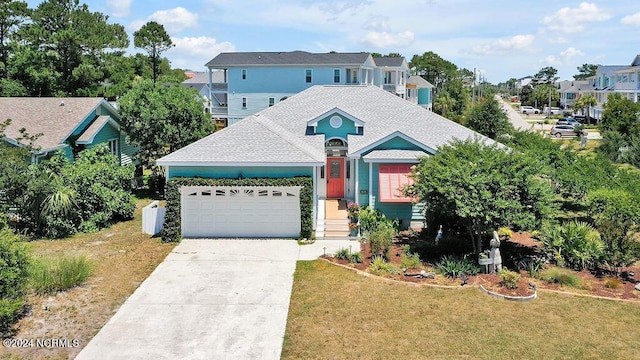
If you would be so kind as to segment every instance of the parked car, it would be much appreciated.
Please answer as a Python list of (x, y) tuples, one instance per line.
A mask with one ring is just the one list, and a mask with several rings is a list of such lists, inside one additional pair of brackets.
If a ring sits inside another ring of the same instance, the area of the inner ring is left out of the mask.
[(526, 114), (537, 114), (541, 113), (540, 109), (535, 108), (531, 106), (521, 106), (520, 111), (521, 113)]
[(548, 115), (549, 113), (552, 115), (561, 115), (563, 114), (563, 110), (557, 107), (551, 107), (549, 111), (549, 107), (545, 106), (542, 112), (544, 114)]
[(554, 125), (550, 130), (550, 134), (555, 137), (557, 138), (566, 137), (573, 137), (577, 136), (576, 129), (574, 126), (570, 125)]
[(583, 123), (594, 124), (595, 124), (599, 121), (597, 119), (590, 116), (582, 115), (573, 115), (573, 117), (574, 119)]
[(572, 117), (566, 117), (564, 118), (560, 118), (556, 123), (556, 125), (570, 125), (575, 127), (582, 126), (582, 123), (581, 123), (574, 118)]

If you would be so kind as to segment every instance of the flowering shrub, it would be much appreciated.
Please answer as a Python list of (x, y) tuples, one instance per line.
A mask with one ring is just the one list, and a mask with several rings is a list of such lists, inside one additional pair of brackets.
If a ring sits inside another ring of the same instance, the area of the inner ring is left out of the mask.
[(349, 202), (347, 205), (347, 211), (349, 215), (350, 218), (357, 217), (360, 207), (358, 203), (354, 202)]

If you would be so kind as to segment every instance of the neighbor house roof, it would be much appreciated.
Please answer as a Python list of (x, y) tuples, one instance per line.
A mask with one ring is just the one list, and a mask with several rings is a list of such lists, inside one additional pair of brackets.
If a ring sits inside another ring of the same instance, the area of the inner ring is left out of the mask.
[[(192, 72), (192, 77), (186, 80), (181, 83), (183, 85), (209, 85), (209, 76), (208, 72)], [(212, 83), (224, 83), (224, 75), (223, 71), (212, 71)]]
[(24, 128), (29, 135), (41, 134), (33, 144), (42, 151), (54, 149), (63, 144), (89, 114), (93, 113), (97, 115), (96, 111), (101, 102), (110, 107), (104, 99), (100, 98), (40, 98), (15, 97), (11, 98), (0, 98), (0, 122), (11, 118), (11, 123), (5, 130), (5, 136), (15, 142), (21, 136), (20, 129)]
[(301, 51), (292, 51), (290, 52), (229, 52), (221, 53), (217, 56), (208, 62), (205, 66), (212, 68), (222, 68), (236, 66), (257, 66), (290, 65), (360, 65), (364, 64), (371, 54), (365, 52), (355, 53), (312, 53)]
[(434, 88), (434, 86), (420, 75), (412, 75), (407, 79), (407, 84), (412, 84), (419, 88)]
[(375, 57), (373, 58), (376, 65), (376, 66), (385, 67), (401, 67), (405, 61), (405, 57), (391, 57), (388, 56), (384, 57)]
[[(158, 160), (158, 165), (232, 164), (287, 163), (323, 164), (325, 160), (324, 135), (306, 135), (308, 122), (338, 112), (362, 121), (364, 128), (363, 135), (348, 135), (348, 154), (356, 156), (371, 150), (380, 150), (375, 147), (397, 137), (415, 144), (427, 153), (434, 153), (437, 148), (455, 139), (465, 139), (481, 137), (491, 144), (491, 140), (467, 128), (375, 86), (368, 85), (338, 86), (325, 85), (312, 87), (233, 125)], [(418, 153), (394, 152), (387, 155), (415, 158)]]

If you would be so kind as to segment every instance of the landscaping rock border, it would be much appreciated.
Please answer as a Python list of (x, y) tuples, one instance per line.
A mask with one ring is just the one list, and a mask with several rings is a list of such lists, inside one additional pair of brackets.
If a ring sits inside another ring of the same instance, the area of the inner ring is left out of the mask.
[(510, 296), (497, 293), (487, 290), (483, 285), (479, 285), (480, 290), (486, 294), (499, 298), (512, 301), (528, 302), (533, 300), (537, 298), (537, 289), (532, 295), (523, 297), (517, 296)]

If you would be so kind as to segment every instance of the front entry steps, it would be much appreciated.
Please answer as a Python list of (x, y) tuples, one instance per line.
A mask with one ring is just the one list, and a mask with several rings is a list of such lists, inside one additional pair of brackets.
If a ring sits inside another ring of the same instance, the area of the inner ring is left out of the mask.
[(346, 209), (346, 200), (331, 199), (321, 200), (319, 202), (319, 207), (316, 231), (316, 238), (328, 240), (335, 239), (350, 239), (349, 221)]

